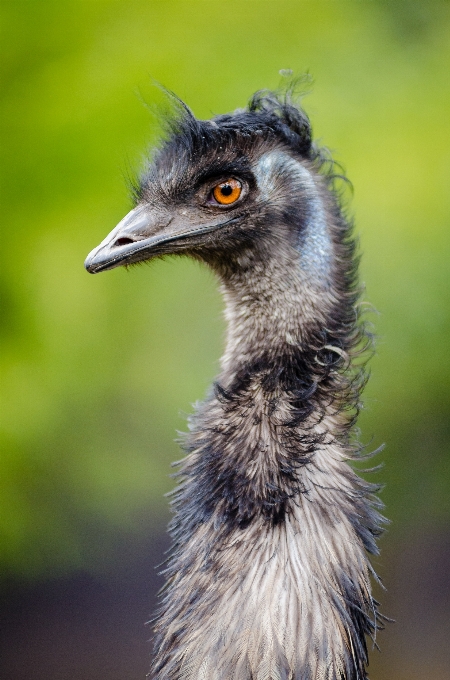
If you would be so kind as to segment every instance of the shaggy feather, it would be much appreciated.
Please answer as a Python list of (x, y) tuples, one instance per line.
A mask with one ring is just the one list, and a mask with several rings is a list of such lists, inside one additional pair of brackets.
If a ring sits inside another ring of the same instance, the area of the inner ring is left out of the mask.
[[(353, 363), (370, 340), (358, 315), (357, 264), (350, 227), (344, 219), (332, 188), (333, 174), (320, 175), (324, 156), (312, 143), (310, 125), (304, 111), (272, 94), (256, 93), (247, 111), (216, 118), (212, 127), (188, 117), (162, 149), (156, 163), (162, 176), (171, 167), (175, 186), (191, 182), (198, 163), (212, 171), (241, 176), (265, 189), (264, 203), (251, 213), (241, 231), (190, 254), (205, 260), (219, 275), (227, 307), (228, 337), (221, 374), (209, 398), (198, 409), (184, 444), (188, 455), (181, 465), (179, 486), (174, 493), (173, 548), (165, 573), (170, 583), (163, 596), (156, 625), (154, 673), (160, 680), (186, 678), (277, 680), (361, 680), (366, 678), (367, 649), (365, 635), (373, 635), (381, 622), (371, 593), (369, 565), (365, 550), (377, 553), (375, 541), (382, 523), (373, 494), (377, 488), (359, 479), (345, 461), (358, 457), (358, 448), (351, 436), (365, 379), (363, 368)], [(291, 233), (299, 234), (292, 246)], [(309, 237), (309, 255), (304, 249)]]
[[(172, 503), (174, 514), (170, 529), (174, 544), (165, 568), (166, 579), (155, 624), (153, 677), (164, 680), (366, 680), (367, 653), (366, 636), (373, 636), (382, 623), (369, 581), (374, 574), (367, 553), (377, 554), (376, 540), (383, 524), (375, 486), (360, 479), (348, 463), (361, 455), (353, 431), (366, 378), (362, 356), (371, 339), (360, 317), (357, 266), (351, 224), (345, 219), (335, 187), (337, 173), (328, 153), (313, 144), (309, 119), (287, 91), (285, 96), (268, 92), (255, 93), (247, 109), (201, 121), (180, 101), (177, 115), (167, 121), (165, 139), (153, 155), (138, 187), (134, 187), (137, 206), (87, 260), (90, 272), (169, 254), (184, 254), (206, 263), (218, 276), (225, 302), (227, 338), (219, 376), (212, 390), (191, 419)], [(210, 198), (213, 187), (229, 178), (237, 179), (243, 188), (242, 199), (227, 207), (216, 206)]]

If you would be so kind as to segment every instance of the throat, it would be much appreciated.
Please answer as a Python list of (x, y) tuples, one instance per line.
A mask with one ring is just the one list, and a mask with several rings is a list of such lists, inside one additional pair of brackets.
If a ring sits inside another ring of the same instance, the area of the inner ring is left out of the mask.
[(251, 264), (251, 272), (239, 270), (222, 278), (221, 288), (225, 303), (225, 316), (227, 323), (226, 349), (222, 358), (222, 374), (220, 379), (225, 381), (247, 364), (253, 364), (264, 356), (271, 359), (275, 366), (278, 357), (306, 352), (311, 348), (311, 338), (321, 328), (325, 327), (328, 314), (332, 308), (332, 296), (326, 286), (319, 288), (305, 277), (299, 265), (299, 256), (294, 248), (278, 245), (276, 254), (259, 254)]

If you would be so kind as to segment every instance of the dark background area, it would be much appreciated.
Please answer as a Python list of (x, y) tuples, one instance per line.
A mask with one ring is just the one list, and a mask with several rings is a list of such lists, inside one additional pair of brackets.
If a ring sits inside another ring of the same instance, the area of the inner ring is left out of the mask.
[(0, 677), (5, 680), (138, 680), (148, 672), (150, 619), (160, 581), (156, 568), (169, 544), (165, 534), (171, 461), (181, 458), (174, 436), (217, 372), (224, 327), (214, 276), (191, 261), (171, 259), (129, 271), (116, 270), (92, 278), (82, 269), (85, 256), (130, 209), (125, 177), (141, 166), (144, 152), (158, 137), (160, 127), (153, 109), (165, 99), (151, 79), (175, 91), (202, 118), (243, 106), (256, 89), (279, 86), (279, 69), (311, 73), (316, 83), (304, 103), (318, 137), (344, 166), (355, 190), (347, 196), (363, 253), (361, 275), (378, 341), (360, 424), (362, 441), (372, 448), (387, 444), (375, 460), (385, 466), (373, 479), (386, 485), (382, 495), (391, 524), (381, 541), (382, 552), (375, 565), (388, 590), (377, 592), (385, 613), (396, 620), (377, 639), (382, 652), (372, 651), (370, 668), (372, 680), (440, 680), (449, 677), (450, 591), (449, 321), (450, 7), (448, 2), (345, 0), (192, 2), (115, 0), (4, 0), (1, 4), (1, 121), (2, 237), (0, 282), (2, 351), (0, 361), (2, 396), (0, 504)]

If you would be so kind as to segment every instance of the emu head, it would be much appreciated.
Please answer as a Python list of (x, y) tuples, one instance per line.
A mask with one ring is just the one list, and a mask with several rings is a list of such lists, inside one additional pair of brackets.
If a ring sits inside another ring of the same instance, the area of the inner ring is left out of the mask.
[(122, 265), (127, 265), (169, 254), (184, 254), (205, 261), (225, 279), (238, 272), (247, 271), (255, 263), (267, 262), (277, 251), (281, 259), (295, 257), (308, 281), (326, 287), (331, 275), (332, 235), (326, 225), (329, 196), (325, 180), (314, 171), (321, 159), (311, 140), (311, 128), (307, 116), (286, 97), (281, 100), (271, 93), (259, 92), (254, 95), (247, 110), (241, 110), (206, 121), (197, 120), (188, 108), (180, 104), (180, 112), (168, 123), (169, 133), (149, 163), (136, 191), (137, 205), (86, 259), (85, 268), (93, 274)]

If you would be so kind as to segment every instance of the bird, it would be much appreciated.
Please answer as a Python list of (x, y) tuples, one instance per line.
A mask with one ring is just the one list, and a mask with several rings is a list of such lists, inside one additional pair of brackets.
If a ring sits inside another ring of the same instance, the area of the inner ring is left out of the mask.
[(177, 485), (172, 494), (171, 549), (163, 570), (166, 578), (154, 623), (154, 650), (151, 676), (160, 680), (361, 680), (368, 678), (368, 642), (375, 639), (384, 618), (372, 593), (372, 583), (379, 580), (371, 563), (384, 522), (378, 486), (361, 478), (353, 462), (366, 456), (354, 429), (367, 376), (364, 357), (372, 338), (361, 310), (357, 244), (337, 180), (341, 174), (328, 151), (313, 139), (311, 122), (293, 85), (275, 90), (258, 90), (244, 108), (201, 121), (184, 102), (169, 92), (174, 109), (164, 122), (164, 132), (133, 187), (134, 207), (85, 261), (87, 272), (96, 273), (171, 255), (187, 256), (207, 265), (217, 277), (224, 300), (227, 331), (219, 374), (203, 402), (197, 405), (182, 443), (185, 455), (176, 473)]

